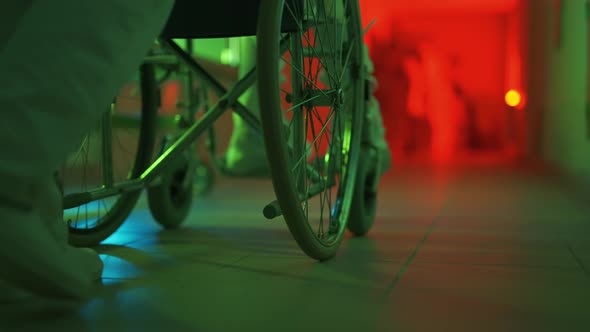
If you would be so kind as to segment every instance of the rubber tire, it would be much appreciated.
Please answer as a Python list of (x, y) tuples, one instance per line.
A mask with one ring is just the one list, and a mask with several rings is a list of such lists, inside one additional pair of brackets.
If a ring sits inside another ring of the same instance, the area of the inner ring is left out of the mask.
[[(299, 202), (289, 162), (289, 152), (286, 141), (278, 138), (286, 136), (280, 106), (279, 78), (277, 60), (280, 52), (279, 37), (285, 0), (261, 0), (259, 9), (257, 35), (258, 48), (257, 53), (257, 63), (260, 107), (266, 154), (268, 156), (274, 190), (284, 218), (293, 237), (301, 249), (311, 258), (322, 261), (332, 258), (336, 253), (341, 243), (346, 227), (341, 226), (341, 231), (337, 236), (336, 240), (329, 245), (322, 243), (317, 239), (309, 225)], [(345, 192), (342, 206), (341, 219), (344, 224), (348, 218), (348, 211), (352, 198), (353, 190), (359, 155), (362, 122), (364, 118), (362, 103), (364, 103), (362, 82), (364, 82), (362, 70), (358, 72), (358, 100), (355, 100), (357, 112), (352, 113), (357, 117), (352, 122), (354, 126), (350, 148), (350, 159), (347, 172), (349, 176), (346, 183), (342, 184)], [(360, 12), (357, 1), (351, 3), (356, 11), (358, 21), (357, 28), (358, 40), (362, 44), (360, 20)]]

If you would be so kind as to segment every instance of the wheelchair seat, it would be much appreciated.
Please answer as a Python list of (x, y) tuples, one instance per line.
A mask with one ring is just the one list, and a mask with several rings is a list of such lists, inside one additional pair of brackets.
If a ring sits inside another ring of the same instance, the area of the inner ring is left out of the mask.
[[(175, 4), (167, 23), (161, 35), (162, 38), (170, 39), (173, 38), (188, 38), (192, 39), (203, 38), (217, 38), (247, 36), (251, 36), (256, 34), (258, 12), (260, 0), (212, 0), (208, 1), (190, 0), (176, 0)], [(285, 19), (283, 25), (284, 31), (297, 31), (297, 26), (291, 15), (285, 14)], [(287, 3), (292, 3), (301, 2), (301, 0), (287, 0)], [(292, 8), (302, 8), (301, 4)]]

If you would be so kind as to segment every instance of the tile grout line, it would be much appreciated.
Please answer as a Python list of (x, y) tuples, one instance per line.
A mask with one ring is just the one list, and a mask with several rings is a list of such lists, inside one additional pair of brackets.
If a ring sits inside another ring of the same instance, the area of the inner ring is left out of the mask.
[[(397, 273), (392, 281), (385, 291), (383, 299), (384, 300), (389, 297), (401, 279), (403, 275), (421, 248), (427, 240), (434, 229), (437, 227), (441, 220), (445, 209), (449, 208), (452, 201), (455, 195), (451, 194), (451, 190), (449, 190), (449, 196), (445, 204), (442, 205), (439, 211), (435, 216), (432, 221), (423, 237), (416, 246), (413, 251), (400, 269)], [(448, 183), (448, 188), (451, 188), (450, 183)], [(456, 182), (457, 178), (454, 179)]]
[(412, 252), (406, 260), (400, 269), (396, 274), (389, 286), (386, 288), (383, 300), (389, 297), (401, 279), (403, 275), (421, 248), (427, 240), (432, 232), (438, 225), (442, 217), (442, 213), (448, 206), (452, 200), (451, 198), (447, 199), (447, 204), (443, 204), (437, 215), (433, 219), (433, 220), (426, 231), (422, 239), (418, 243)]
[(411, 254), (406, 260), (400, 269), (396, 274), (389, 286), (387, 287), (385, 296), (388, 297), (396, 286), (405, 272), (406, 270), (413, 260), (422, 246), (426, 241), (440, 220), (437, 216), (429, 226), (424, 236), (418, 243)]
[(248, 254), (243, 255), (231, 262), (221, 263), (221, 267), (220, 265), (217, 270), (220, 271), (232, 266), (232, 265), (240, 262), (245, 259), (253, 256), (253, 254), (251, 253), (246, 253)]
[(567, 247), (569, 251), (578, 264), (583, 273), (590, 279), (590, 272), (586, 267), (582, 261), (575, 252), (571, 246), (571, 245), (568, 244)]

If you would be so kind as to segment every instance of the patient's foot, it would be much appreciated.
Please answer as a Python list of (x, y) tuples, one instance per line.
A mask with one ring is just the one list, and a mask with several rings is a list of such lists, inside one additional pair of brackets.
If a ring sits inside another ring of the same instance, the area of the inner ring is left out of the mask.
[(384, 127), (379, 104), (375, 97), (372, 96), (368, 101), (365, 120), (366, 121), (365, 128), (368, 132), (364, 136), (365, 143), (377, 149), (378, 155), (380, 175), (382, 175), (391, 168), (392, 160), (390, 148), (386, 140)]

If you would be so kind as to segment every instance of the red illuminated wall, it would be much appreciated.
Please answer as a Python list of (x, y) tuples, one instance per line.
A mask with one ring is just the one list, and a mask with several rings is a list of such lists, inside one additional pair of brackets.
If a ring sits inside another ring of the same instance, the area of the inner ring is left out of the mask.
[(501, 112), (504, 108), (503, 96), (505, 77), (505, 21), (503, 17), (498, 15), (482, 16), (476, 17), (438, 17), (410, 18), (400, 22), (406, 29), (419, 32), (432, 38), (433, 44), (450, 55), (457, 57), (460, 62), (454, 73), (468, 95), (475, 99), (477, 110), (477, 123), (483, 134), (491, 140), (503, 130), (503, 117)]
[[(513, 119), (509, 119), (504, 101), (504, 93), (511, 88), (526, 90), (522, 81), (523, 69), (521, 64), (523, 43), (518, 16), (513, 14), (518, 9), (519, 1), (515, 0), (414, 0), (410, 1), (368, 0), (360, 0), (364, 27), (374, 20), (374, 24), (366, 37), (369, 48), (373, 51), (392, 38), (391, 30), (393, 26), (421, 38), (426, 38), (450, 56), (459, 60), (459, 64), (453, 70), (453, 74), (461, 84), (469, 97), (473, 98), (477, 111), (477, 122), (479, 129), (489, 144), (496, 143), (502, 148), (515, 134), (511, 131), (523, 129), (514, 127)], [(397, 83), (387, 77), (379, 77), (381, 89), (395, 89)], [(392, 128), (394, 119), (384, 114), (387, 129)], [(380, 70), (378, 63), (376, 70)], [(392, 140), (391, 133), (388, 138)]]

